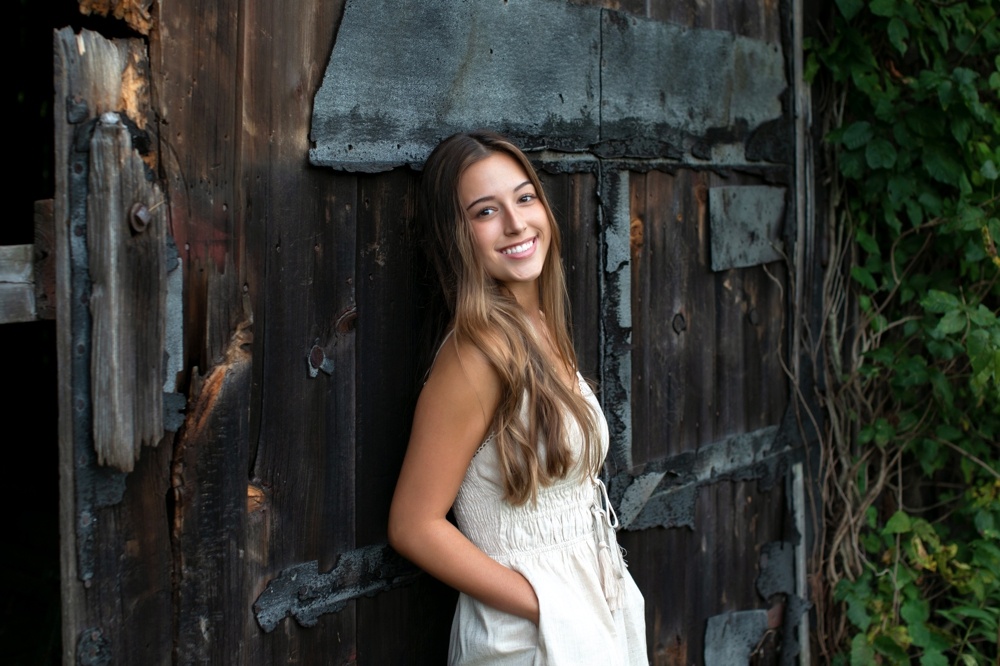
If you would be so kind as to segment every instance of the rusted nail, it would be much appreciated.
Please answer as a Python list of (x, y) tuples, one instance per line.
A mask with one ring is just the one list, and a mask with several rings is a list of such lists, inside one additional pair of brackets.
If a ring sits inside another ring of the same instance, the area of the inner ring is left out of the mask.
[(309, 376), (314, 379), (320, 370), (331, 376), (334, 369), (333, 360), (326, 357), (325, 350), (318, 345), (314, 345), (310, 351), (308, 358), (309, 370)]
[(682, 313), (677, 313), (673, 319), (672, 326), (676, 334), (681, 334), (686, 328), (686, 321)]
[(343, 312), (338, 318), (334, 327), (339, 334), (345, 334), (351, 331), (354, 327), (358, 314), (356, 306), (352, 306)]
[(135, 233), (142, 233), (148, 226), (151, 220), (151, 214), (147, 207), (141, 203), (134, 203), (130, 210), (130, 226)]

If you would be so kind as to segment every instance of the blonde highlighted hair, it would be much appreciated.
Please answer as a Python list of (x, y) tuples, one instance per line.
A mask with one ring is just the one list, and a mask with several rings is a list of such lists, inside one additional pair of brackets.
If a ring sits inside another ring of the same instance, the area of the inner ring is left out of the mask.
[[(469, 166), (498, 152), (516, 159), (530, 179), (545, 210), (551, 230), (550, 245), (539, 280), (540, 308), (561, 363), (575, 373), (578, 366), (570, 332), (565, 279), (560, 253), (561, 238), (539, 178), (525, 155), (512, 143), (498, 134), (482, 130), (450, 136), (438, 145), (425, 163), (418, 202), (418, 219), (424, 226), (425, 248), (436, 271), (453, 324), (456, 341), (471, 344), (483, 354), (500, 378), (501, 398), (490, 427), (498, 449), (505, 499), (516, 506), (536, 498), (538, 488), (574, 472), (586, 476), (596, 473), (602, 462), (599, 458), (596, 415), (580, 392), (566, 386), (538, 343), (525, 312), (502, 284), (490, 276), (475, 252), (471, 225), (458, 198), (459, 179)], [(578, 460), (570, 446), (568, 423), (575, 420), (583, 436), (584, 447)], [(522, 418), (522, 404), (527, 418)]]

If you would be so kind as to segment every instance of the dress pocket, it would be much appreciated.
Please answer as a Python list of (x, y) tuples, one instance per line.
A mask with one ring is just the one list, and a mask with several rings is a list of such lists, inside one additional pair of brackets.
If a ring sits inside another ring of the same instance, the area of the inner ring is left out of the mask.
[(556, 559), (538, 567), (524, 565), (512, 567), (527, 578), (533, 587), (539, 602), (539, 623), (537, 627), (537, 659), (532, 666), (599, 663), (611, 666), (622, 663), (618, 642), (615, 621), (600, 590), (600, 584), (596, 574), (575, 562)]
[(461, 593), (452, 626), (449, 654), (449, 664), (509, 664), (513, 666), (534, 666), (542, 662), (537, 662), (538, 628), (529, 620), (496, 609)]

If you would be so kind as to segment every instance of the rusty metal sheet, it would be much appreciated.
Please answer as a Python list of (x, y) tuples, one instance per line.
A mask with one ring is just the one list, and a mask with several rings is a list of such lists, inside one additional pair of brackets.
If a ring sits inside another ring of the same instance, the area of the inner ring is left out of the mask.
[(781, 235), (785, 211), (785, 198), (786, 188), (763, 186), (717, 187), (709, 189), (709, 206), (712, 270), (718, 271), (764, 264), (781, 259), (783, 246)]

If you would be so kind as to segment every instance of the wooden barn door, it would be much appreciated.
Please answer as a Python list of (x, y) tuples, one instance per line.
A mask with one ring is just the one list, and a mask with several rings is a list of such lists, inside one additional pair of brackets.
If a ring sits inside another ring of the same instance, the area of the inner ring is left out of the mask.
[(793, 367), (788, 315), (801, 212), (793, 93), (796, 16), (789, 3), (564, 2), (560, 0), (458, 2), (234, 0), (96, 3), (81, 0), (81, 9), (128, 23), (131, 39), (64, 30), (55, 34), (57, 171), (56, 221), (65, 664), (442, 664), (456, 594), (415, 569), (384, 544), (387, 513), (428, 351), (427, 272), (415, 248), (411, 225), (419, 166), (431, 146), (453, 130), (491, 125), (531, 149), (562, 230), (576, 340), (584, 374), (596, 380), (615, 437), (606, 472), (631, 570), (646, 597), (649, 658), (655, 664), (788, 663), (796, 659), (803, 610), (799, 469), (802, 456), (784, 367)]

